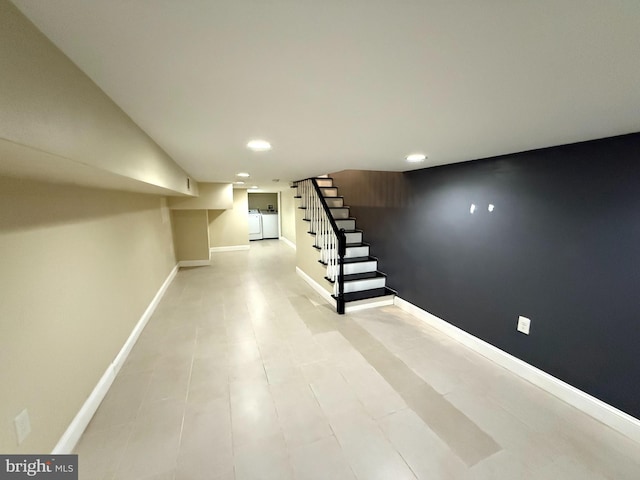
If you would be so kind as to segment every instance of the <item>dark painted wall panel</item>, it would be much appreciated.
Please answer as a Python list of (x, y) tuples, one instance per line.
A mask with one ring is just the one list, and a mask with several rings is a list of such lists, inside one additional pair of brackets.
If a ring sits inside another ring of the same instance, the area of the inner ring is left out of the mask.
[[(401, 297), (476, 336), (640, 419), (640, 220), (640, 133), (624, 136), (409, 172), (395, 185), (411, 195), (404, 206), (354, 205), (353, 212), (384, 272)], [(531, 335), (526, 336), (516, 331), (518, 314), (532, 319)], [(348, 201), (349, 182), (339, 173), (336, 181)], [(468, 212), (472, 202), (478, 206), (473, 215)], [(496, 205), (493, 213), (486, 210), (489, 203)]]

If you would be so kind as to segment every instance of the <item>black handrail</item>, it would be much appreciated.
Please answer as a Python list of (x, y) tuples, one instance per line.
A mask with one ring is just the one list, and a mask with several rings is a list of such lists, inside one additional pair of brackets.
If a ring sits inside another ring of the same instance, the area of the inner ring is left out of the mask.
[(337, 248), (338, 257), (339, 271), (337, 280), (338, 282), (338, 292), (336, 308), (338, 314), (345, 314), (344, 283), (344, 257), (346, 253), (346, 237), (345, 230), (338, 228), (337, 224), (330, 210), (315, 178), (310, 178), (313, 186), (320, 200), (322, 206), (329, 219), (331, 226), (338, 241), (338, 250)]

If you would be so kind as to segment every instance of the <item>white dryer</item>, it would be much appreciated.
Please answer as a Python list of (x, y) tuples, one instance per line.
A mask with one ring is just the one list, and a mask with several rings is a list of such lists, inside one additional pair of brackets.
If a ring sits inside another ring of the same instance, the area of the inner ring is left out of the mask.
[(262, 219), (262, 215), (258, 209), (251, 209), (248, 214), (249, 222), (248, 220), (249, 234), (249, 240), (259, 240), (263, 239)]
[(262, 233), (264, 239), (275, 239), (279, 238), (279, 217), (278, 212), (270, 210), (261, 210), (262, 220)]

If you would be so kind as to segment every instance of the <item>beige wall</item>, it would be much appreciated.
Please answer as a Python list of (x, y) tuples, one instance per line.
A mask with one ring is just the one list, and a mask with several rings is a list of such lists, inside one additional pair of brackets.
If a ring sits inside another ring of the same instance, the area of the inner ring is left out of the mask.
[(207, 210), (220, 209), (231, 209), (234, 207), (233, 186), (231, 183), (199, 183), (199, 196), (194, 198), (186, 197), (171, 197), (169, 200), (169, 205), (172, 210), (181, 209), (203, 209)]
[(296, 219), (297, 201), (294, 197), (297, 190), (289, 188), (281, 192), (280, 196), (281, 202), (281, 209), (280, 213), (281, 223), (281, 232), (282, 236), (294, 244), (296, 243)]
[(209, 216), (209, 230), (210, 248), (232, 246), (249, 245), (248, 228), (248, 201), (246, 189), (235, 189), (233, 192), (233, 208), (229, 210), (211, 210), (208, 212)]
[(208, 214), (206, 210), (172, 210), (171, 213), (173, 229), (173, 236), (175, 245), (176, 257), (178, 261), (208, 261), (210, 257), (209, 252)]
[(143, 191), (149, 191), (149, 185), (184, 194), (197, 194), (197, 186), (193, 181), (191, 189), (187, 189), (187, 174), (98, 87), (24, 17), (13, 4), (6, 0), (0, 0), (0, 141), (11, 143), (14, 149), (23, 149), (38, 165), (34, 168), (32, 161), (15, 162), (16, 155), (0, 155), (0, 174), (25, 175), (63, 182), (94, 184), (91, 177), (96, 175), (106, 186), (135, 188), (122, 179), (133, 179)]
[[(143, 313), (175, 265), (169, 213), (162, 205), (163, 199), (156, 196), (63, 186), (0, 177), (0, 453), (43, 453), (50, 452), (123, 345)], [(28, 409), (31, 419), (32, 433), (19, 448), (16, 442), (13, 419), (24, 408)]]
[(269, 205), (273, 205), (273, 209), (277, 210), (278, 206), (277, 193), (248, 193), (248, 208), (251, 209), (267, 210)]

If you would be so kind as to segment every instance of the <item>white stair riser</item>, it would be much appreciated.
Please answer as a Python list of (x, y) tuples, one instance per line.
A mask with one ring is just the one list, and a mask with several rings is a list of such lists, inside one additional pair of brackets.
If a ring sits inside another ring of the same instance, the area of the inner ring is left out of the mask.
[(328, 196), (333, 197), (334, 197), (338, 195), (338, 189), (335, 187), (321, 187), (321, 191), (324, 197)]
[(344, 287), (344, 292), (347, 293), (360, 291), (372, 289), (385, 287), (386, 283), (385, 277), (377, 277), (375, 278), (357, 280), (345, 282)]
[(367, 245), (368, 246), (348, 247), (347, 247), (345, 255), (345, 258), (365, 257), (369, 256), (369, 246)]
[(349, 243), (362, 243), (363, 236), (363, 232), (350, 232), (345, 234), (346, 236), (346, 242)]
[(361, 310), (395, 304), (394, 303), (394, 295), (387, 295), (383, 297), (377, 297), (364, 300), (356, 301), (352, 302), (348, 302), (345, 307), (345, 312), (349, 313)]
[(343, 270), (345, 275), (370, 272), (377, 270), (377, 261), (373, 260), (370, 261), (344, 264)]
[(342, 219), (342, 220), (339, 219), (335, 221), (338, 227), (339, 228), (347, 230), (354, 230), (355, 228), (355, 219), (350, 219), (346, 220)]
[(332, 209), (330, 210), (332, 215), (334, 219), (345, 219), (349, 218), (349, 209), (345, 208), (341, 209)]
[(344, 200), (342, 197), (338, 197), (334, 198), (329, 197), (324, 199), (329, 207), (340, 207), (344, 206)]
[(324, 179), (320, 178), (317, 178), (316, 181), (319, 187), (333, 187), (333, 179), (328, 178)]

